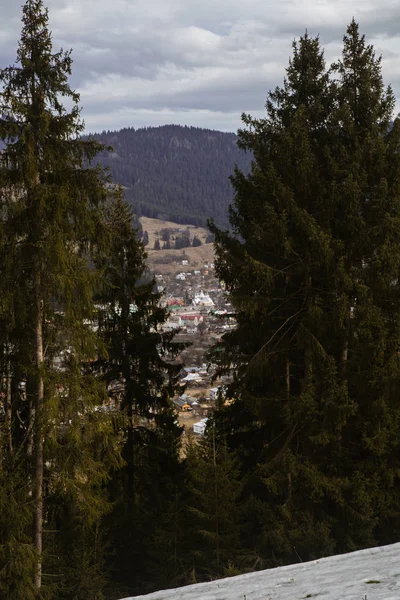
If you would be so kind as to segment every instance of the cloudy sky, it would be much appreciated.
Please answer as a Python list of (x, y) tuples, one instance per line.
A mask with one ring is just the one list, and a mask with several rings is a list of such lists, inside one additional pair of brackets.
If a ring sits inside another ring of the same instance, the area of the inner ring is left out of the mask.
[[(48, 7), (55, 50), (72, 48), (74, 61), (72, 84), (81, 95), (82, 112), (87, 131), (177, 123), (234, 131), (239, 127), (241, 112), (249, 112), (255, 116), (262, 116), (267, 91), (282, 81), (291, 51), (291, 42), (307, 29), (311, 35), (319, 34), (328, 62), (339, 55), (344, 32), (353, 15), (360, 24), (361, 30), (382, 56), (385, 82), (392, 84), (400, 101), (400, 3), (396, 0), (44, 0)], [(22, 0), (0, 0), (0, 68), (13, 63), (19, 36)]]

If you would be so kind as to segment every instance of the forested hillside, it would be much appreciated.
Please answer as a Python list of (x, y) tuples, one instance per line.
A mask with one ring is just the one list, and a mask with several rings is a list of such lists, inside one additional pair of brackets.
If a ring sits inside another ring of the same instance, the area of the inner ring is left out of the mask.
[(222, 225), (228, 225), (228, 205), (233, 201), (233, 193), (229, 178), (233, 171), (236, 163), (241, 170), (248, 172), (252, 156), (238, 149), (236, 144), (237, 138), (236, 134), (175, 125), (140, 129), (128, 128), (118, 131), (95, 134), (94, 138), (113, 148), (112, 152), (103, 152), (100, 157), (101, 165), (110, 167), (113, 180), (125, 187), (125, 198), (132, 203), (136, 214), (156, 218), (162, 218), (181, 223), (191, 223), (197, 225), (204, 225), (210, 216)]

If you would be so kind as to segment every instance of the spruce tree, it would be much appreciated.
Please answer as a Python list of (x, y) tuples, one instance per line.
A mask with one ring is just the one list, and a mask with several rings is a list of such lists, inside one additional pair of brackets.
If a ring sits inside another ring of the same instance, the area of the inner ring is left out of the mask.
[[(357, 406), (357, 412), (346, 439), (356, 482), (350, 493), (354, 501), (360, 524), (368, 543), (393, 541), (399, 531), (396, 505), (399, 486), (397, 454), (399, 446), (400, 411), (398, 402), (399, 378), (397, 355), (399, 340), (400, 300), (398, 282), (400, 247), (399, 229), (400, 201), (398, 150), (400, 141), (399, 122), (394, 117), (395, 98), (390, 87), (385, 88), (382, 77), (381, 60), (359, 32), (358, 26), (353, 19), (346, 32), (342, 57), (333, 67), (337, 80), (337, 104), (333, 120), (337, 132), (334, 169), (338, 198), (332, 224), (333, 235), (342, 242), (339, 259), (338, 294), (340, 301), (340, 317), (341, 373)], [(341, 535), (348, 536), (346, 529)]]
[[(236, 312), (237, 328), (225, 335), (216, 355), (221, 372), (235, 372), (230, 391), (235, 403), (220, 411), (216, 421), (227, 434), (231, 447), (239, 450), (244, 471), (248, 474), (246, 490), (248, 500), (268, 506), (256, 528), (258, 550), (273, 563), (297, 559), (293, 547), (304, 558), (372, 544), (379, 530), (376, 525), (391, 516), (398, 484), (395, 472), (399, 412), (396, 401), (398, 378), (395, 357), (398, 340), (398, 301), (397, 294), (398, 254), (397, 121), (390, 131), (393, 106), (392, 90), (384, 91), (379, 61), (358, 33), (353, 21), (345, 38), (343, 59), (328, 72), (318, 40), (305, 35), (295, 44), (284, 85), (269, 94), (266, 105), (267, 115), (262, 120), (244, 116), (245, 129), (239, 132), (239, 146), (253, 153), (253, 165), (249, 176), (236, 171), (232, 179), (236, 197), (230, 213), (233, 234), (211, 227), (216, 237), (217, 273), (225, 282)], [(377, 489), (389, 485), (392, 500), (387, 503)], [(380, 435), (372, 426), (379, 414)]]
[[(26, 547), (34, 552), (35, 558), (26, 589), (16, 593), (15, 598), (28, 598), (32, 586), (38, 595), (42, 588), (42, 567), (48, 546), (43, 534), (44, 524), (51, 520), (50, 499), (54, 494), (69, 498), (85, 523), (95, 523), (104, 507), (101, 488), (108, 469), (104, 462), (105, 454), (113, 455), (112, 428), (103, 415), (93, 409), (104, 400), (104, 390), (93, 378), (85, 376), (84, 365), (92, 359), (97, 347), (91, 324), (93, 313), (92, 294), (100, 276), (90, 263), (90, 255), (102, 246), (104, 228), (99, 210), (107, 196), (107, 178), (99, 167), (89, 168), (89, 163), (103, 147), (96, 142), (80, 140), (84, 122), (80, 121), (79, 96), (69, 87), (68, 78), (71, 72), (71, 52), (53, 52), (47, 13), (42, 0), (27, 0), (23, 8), (23, 23), (16, 64), (0, 71), (0, 79), (3, 86), (0, 98), (0, 137), (6, 145), (1, 158), (1, 286), (5, 291), (1, 319), (7, 323), (7, 329), (2, 331), (2, 375), (10, 382), (6, 439), (13, 439), (14, 456), (7, 441), (7, 468), (11, 471), (18, 466), (26, 472), (25, 501), (34, 524), (32, 543), (28, 545), (29, 515), (21, 535), (12, 538), (17, 553)], [(54, 578), (46, 589), (55, 591)], [(64, 100), (73, 107), (67, 110)]]
[[(239, 132), (239, 145), (254, 154), (253, 168), (248, 177), (236, 170), (232, 180), (236, 195), (230, 216), (234, 234), (211, 228), (216, 237), (217, 273), (225, 282), (236, 311), (237, 329), (225, 335), (219, 360), (222, 369), (236, 365), (236, 376), (231, 390), (236, 402), (220, 414), (227, 417), (226, 428), (234, 448), (239, 448), (245, 471), (250, 472), (259, 465), (247, 488), (250, 495), (255, 484), (262, 499), (273, 505), (272, 518), (265, 524), (270, 531), (269, 548), (263, 548), (264, 553), (277, 556), (282, 548), (294, 546), (289, 540), (285, 545), (277, 534), (284, 517), (291, 521), (300, 506), (294, 507), (292, 501), (295, 490), (302, 489), (306, 495), (317, 477), (305, 462), (318, 454), (328, 470), (334, 448), (326, 448), (327, 441), (318, 441), (319, 426), (331, 402), (341, 404), (340, 416), (345, 420), (350, 410), (345, 390), (336, 383), (337, 375), (321, 343), (321, 328), (324, 324), (323, 307), (326, 302), (334, 255), (331, 237), (317, 217), (318, 210), (324, 219), (324, 172), (319, 163), (321, 149), (328, 139), (324, 128), (332, 102), (332, 90), (319, 42), (306, 34), (293, 47), (293, 55), (283, 87), (275, 89), (267, 98), (267, 117), (258, 121), (244, 114), (245, 130)], [(328, 420), (330, 442), (334, 444), (334, 431), (340, 425), (332, 414)], [(330, 493), (321, 473), (318, 477), (319, 493), (322, 497)], [(328, 539), (318, 542), (328, 546)], [(265, 539), (268, 533), (260, 529)]]
[(187, 478), (188, 495), (185, 513), (182, 517), (186, 530), (187, 543), (186, 552), (183, 558), (187, 573), (192, 573), (197, 581), (220, 577), (229, 573), (230, 570), (240, 567), (240, 558), (239, 498), (241, 491), (241, 486), (238, 468), (234, 457), (229, 451), (225, 442), (216, 435), (215, 427), (211, 424), (207, 429), (205, 436), (199, 443), (192, 439), (188, 442), (186, 460), (188, 473)]
[(117, 507), (110, 517), (112, 539), (115, 539), (116, 552), (112, 562), (115, 580), (139, 592), (150, 578), (146, 572), (152, 567), (149, 556), (153, 534), (159, 526), (157, 514), (161, 518), (163, 508), (177, 492), (179, 465), (180, 429), (177, 425), (170, 398), (175, 394), (180, 367), (172, 361), (184, 346), (173, 341), (173, 335), (161, 330), (166, 318), (166, 310), (160, 306), (160, 295), (154, 291), (155, 280), (145, 281), (145, 253), (132, 225), (132, 211), (119, 195), (109, 206), (105, 215), (106, 226), (109, 230), (111, 243), (103, 262), (105, 284), (98, 297), (99, 313), (99, 334), (103, 341), (105, 351), (93, 367), (104, 379), (110, 392), (114, 397), (122, 419), (120, 437), (125, 467), (118, 472), (110, 484), (111, 493)]

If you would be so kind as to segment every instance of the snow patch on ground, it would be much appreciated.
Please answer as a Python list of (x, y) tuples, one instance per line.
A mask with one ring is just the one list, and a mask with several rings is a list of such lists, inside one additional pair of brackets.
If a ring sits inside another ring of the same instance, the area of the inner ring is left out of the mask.
[(307, 600), (400, 600), (400, 543), (392, 545), (368, 549), (355, 552), (277, 568), (180, 588), (160, 591), (143, 596), (130, 597), (124, 600), (136, 600), (140, 599), (153, 600)]

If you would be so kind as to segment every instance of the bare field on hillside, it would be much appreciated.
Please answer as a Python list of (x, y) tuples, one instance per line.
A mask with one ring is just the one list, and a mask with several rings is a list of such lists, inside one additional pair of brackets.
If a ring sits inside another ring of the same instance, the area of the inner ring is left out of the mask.
[(203, 244), (209, 232), (206, 228), (187, 224), (178, 224), (170, 221), (166, 221), (144, 217), (140, 217), (139, 221), (141, 222), (143, 230), (148, 232), (149, 238), (149, 243), (146, 249), (153, 249), (156, 236), (156, 232), (166, 228), (177, 229), (188, 229), (200, 239)]
[[(183, 270), (201, 269), (206, 264), (214, 262), (214, 249), (213, 244), (204, 244), (206, 237), (209, 233), (207, 229), (202, 227), (196, 227), (192, 225), (183, 225), (168, 221), (164, 221), (145, 217), (140, 217), (140, 221), (143, 227), (143, 231), (147, 231), (149, 236), (149, 243), (146, 247), (146, 251), (148, 255), (147, 261), (151, 270), (164, 275), (177, 273)], [(189, 247), (177, 250), (173, 249), (167, 250), (153, 250), (156, 232), (165, 228), (177, 228), (188, 229), (202, 241), (202, 245), (197, 247)], [(162, 257), (176, 257), (176, 262), (171, 262), (167, 264), (161, 264)], [(188, 260), (188, 265), (184, 268), (181, 263), (182, 258)]]

